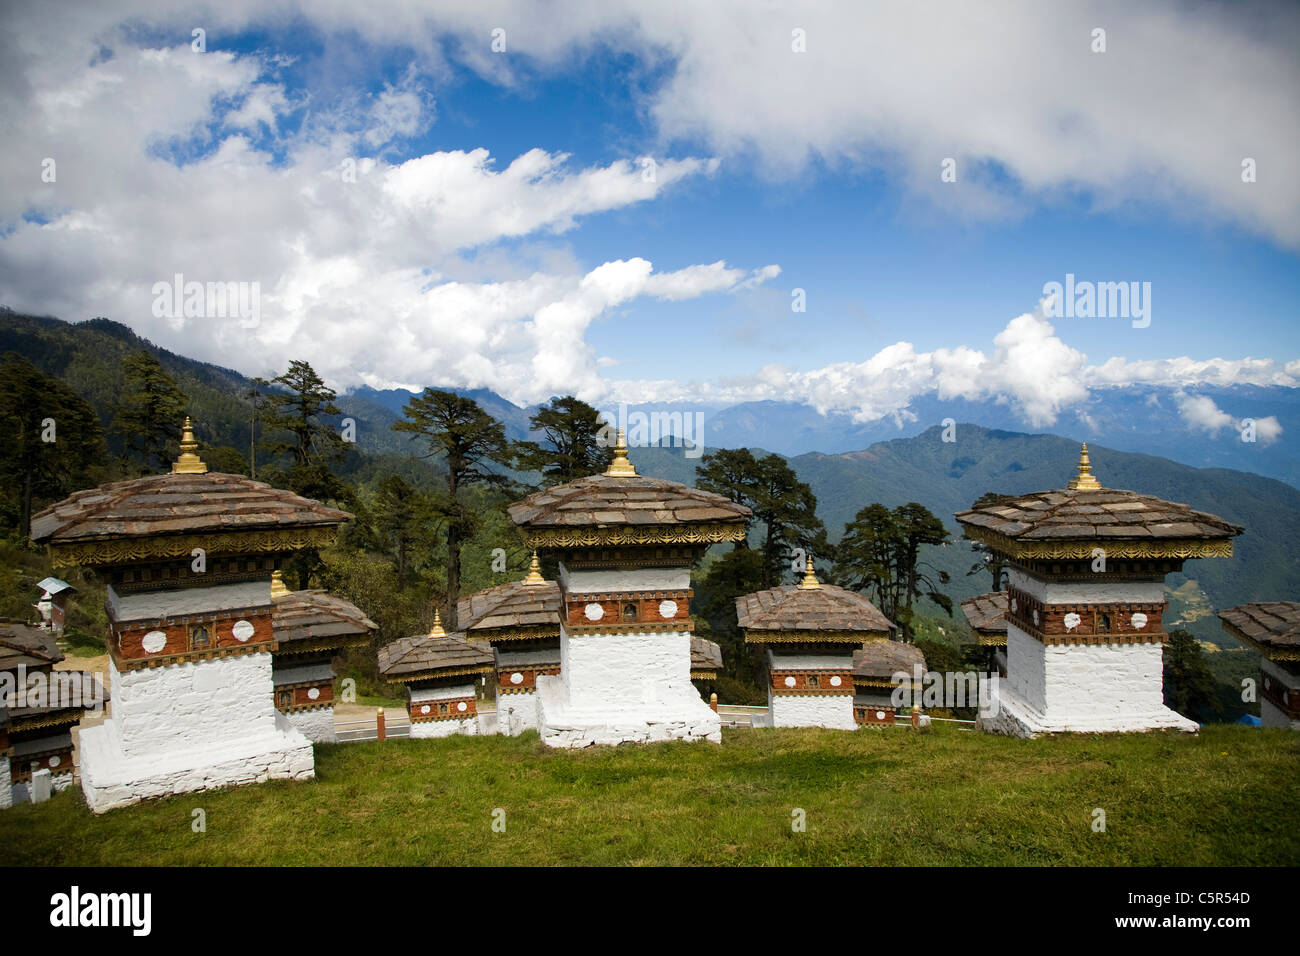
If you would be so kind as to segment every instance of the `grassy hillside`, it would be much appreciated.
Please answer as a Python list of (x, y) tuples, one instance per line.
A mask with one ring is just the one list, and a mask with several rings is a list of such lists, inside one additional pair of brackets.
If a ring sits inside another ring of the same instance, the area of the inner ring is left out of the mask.
[[(240, 372), (181, 356), (158, 347), (120, 323), (102, 318), (74, 324), (0, 310), (0, 354), (9, 350), (21, 354), (45, 373), (60, 377), (91, 404), (107, 427), (113, 406), (123, 391), (123, 361), (131, 353), (142, 349), (154, 354), (190, 401), (191, 413), (200, 424), (199, 438), (206, 446), (230, 445), (248, 457), (252, 410), (246, 395), (254, 383)], [(409, 454), (410, 440), (391, 431), (390, 424), (400, 417), (378, 403), (360, 397), (341, 399), (338, 403), (344, 415), (353, 417), (357, 424), (357, 446), (361, 451), (379, 454)]]
[[(1299, 736), (1288, 732), (1212, 726), (1195, 737), (1169, 734), (1018, 740), (992, 737), (948, 726), (932, 731), (739, 730), (726, 732), (723, 746), (681, 743), (574, 751), (549, 751), (535, 735), (318, 746), (315, 782), (282, 782), (170, 798), (93, 817), (74, 791), (0, 814), (0, 840), (10, 865), (368, 865), (638, 864), (643, 865), (1297, 865), (1300, 861)], [(194, 808), (206, 811), (206, 833), (191, 830)], [(791, 830), (796, 808), (806, 814), (806, 833)], [(1105, 810), (1105, 832), (1093, 832), (1094, 809)], [(496, 808), (505, 811), (506, 832), (491, 829)]]

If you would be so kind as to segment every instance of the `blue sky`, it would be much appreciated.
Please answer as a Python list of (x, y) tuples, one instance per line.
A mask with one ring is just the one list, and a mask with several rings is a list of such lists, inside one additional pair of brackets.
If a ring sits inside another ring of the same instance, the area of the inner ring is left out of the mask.
[[(307, 357), (339, 387), (444, 384), (492, 388), (521, 403), (569, 390), (601, 405), (617, 399), (717, 403), (774, 397), (878, 418), (923, 393), (1005, 398), (1041, 427), (1100, 384), (1299, 383), (1300, 188), (1294, 153), (1297, 15), (1281, 5), (1154, 5), (1137, 14), (1121, 4), (1009, 5), (997, 25), (959, 5), (791, 6), (564, 4), (347, 5), (243, 2), (169, 12), (88, 5), (65, 22), (10, 10), (2, 34), (9, 63), (0, 115), (13, 134), (0, 217), (0, 303), (74, 320), (109, 314), (166, 347), (261, 375)], [(1151, 326), (1136, 330), (1125, 318), (1049, 319), (1036, 312), (1045, 282), (1079, 280), (1151, 283)], [(158, 314), (156, 286), (180, 273), (196, 281), (258, 283), (258, 316)], [(640, 156), (662, 164), (655, 184), (642, 182)], [(955, 156), (959, 181), (940, 183), (940, 162)], [(1242, 156), (1257, 159), (1257, 182), (1241, 182)], [(56, 183), (37, 177), (45, 157), (59, 161)], [(206, 50), (191, 50), (191, 28), (206, 23)], [(507, 51), (491, 50), (491, 29), (506, 29)], [(793, 289), (806, 291), (807, 312), (791, 312)], [(1096, 51), (1095, 24), (1106, 24), (1108, 49)], [(355, 185), (338, 172), (349, 161), (361, 169)]]

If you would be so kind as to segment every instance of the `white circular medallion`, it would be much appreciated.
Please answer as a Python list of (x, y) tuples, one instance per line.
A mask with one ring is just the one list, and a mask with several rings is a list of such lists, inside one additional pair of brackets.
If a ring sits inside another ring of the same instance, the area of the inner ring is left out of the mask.
[(313, 687), (308, 690), (308, 695), (309, 699), (313, 700), (317, 700), (320, 696), (320, 692), (319, 688)]
[(463, 712), (467, 710), (467, 703), (464, 701), (462, 701), (457, 704), (457, 709), (459, 712)]
[(842, 678), (838, 675), (833, 675), (830, 679), (831, 686), (837, 687), (841, 686)]
[(1017, 600), (1013, 597), (1010, 602), (1010, 608), (1012, 611), (1016, 611), (1018, 606)]
[(1071, 631), (1080, 625), (1081, 621), (1081, 618), (1079, 614), (1073, 612), (1065, 614), (1063, 621), (1067, 631)]
[(142, 646), (145, 651), (152, 654), (162, 651), (166, 644), (166, 635), (163, 631), (155, 630), (147, 633), (142, 640)]
[(522, 673), (518, 672), (513, 672), (510, 677), (510, 682), (515, 685), (521, 684), (524, 680)]
[(61, 757), (58, 755), (52, 755), (49, 759), (49, 766), (53, 768), (59, 766), (61, 762)]
[(431, 708), (429, 704), (422, 705), (420, 710), (421, 714), (429, 714)]
[(232, 627), (232, 633), (235, 638), (241, 642), (245, 642), (253, 636), (254, 632), (254, 628), (253, 624), (246, 620), (238, 620)]
[(1148, 617), (1144, 613), (1138, 612), (1132, 615), (1131, 620), (1132, 626), (1136, 629), (1143, 629), (1148, 622)]
[(883, 711), (876, 711), (876, 719), (880, 720), (884, 720), (886, 715)]
[(785, 686), (790, 687), (794, 687), (796, 683), (796, 679), (792, 676), (787, 676), (784, 680)]
[(598, 603), (593, 602), (587, 604), (584, 610), (585, 617), (591, 621), (599, 621), (604, 615), (604, 609), (602, 605)]
[(1034, 609), (1032, 616), (1034, 625), (1035, 624), (1036, 626), (1039, 622), (1039, 614), (1037, 609)]
[(676, 615), (678, 608), (677, 603), (673, 600), (669, 599), (661, 602), (658, 609), (661, 617), (665, 619), (671, 619)]

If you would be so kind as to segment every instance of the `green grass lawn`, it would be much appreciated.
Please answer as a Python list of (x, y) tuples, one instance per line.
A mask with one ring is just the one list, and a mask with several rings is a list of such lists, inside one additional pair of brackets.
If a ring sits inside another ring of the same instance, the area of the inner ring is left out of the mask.
[[(562, 864), (849, 864), (1295, 865), (1300, 862), (1300, 734), (1231, 726), (1209, 726), (1198, 735), (1075, 736), (1023, 741), (938, 725), (929, 731), (734, 730), (725, 732), (724, 746), (677, 743), (568, 751), (550, 751), (533, 735), (317, 746), (315, 782), (279, 782), (163, 799), (94, 817), (75, 790), (0, 813), (0, 846), (5, 864), (153, 865)], [(192, 832), (193, 808), (206, 812), (206, 833)], [(806, 832), (792, 832), (793, 809), (806, 812)], [(494, 808), (505, 810), (506, 832), (492, 831)], [(1106, 832), (1093, 832), (1094, 808), (1105, 809)]]

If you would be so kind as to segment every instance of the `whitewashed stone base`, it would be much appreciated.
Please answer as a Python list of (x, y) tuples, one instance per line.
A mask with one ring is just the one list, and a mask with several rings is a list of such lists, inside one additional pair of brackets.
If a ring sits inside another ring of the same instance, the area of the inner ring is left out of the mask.
[(460, 734), (476, 736), (479, 732), (478, 723), (475, 717), (444, 720), (424, 721), (411, 721), (409, 738), (419, 739), (424, 738), (441, 738)]
[(1277, 707), (1266, 698), (1261, 698), (1261, 726), (1266, 727), (1276, 727), (1294, 730), (1300, 730), (1300, 720), (1294, 720), (1288, 717), (1286, 713)]
[(1170, 729), (1198, 732), (1198, 724), (1164, 706), (1162, 690), (1162, 644), (1155, 643), (1082, 645), (1078, 644), (1045, 645), (1009, 622), (1007, 637), (1008, 677), (999, 683), (995, 694), (996, 708), (978, 718), (978, 725), (991, 732), (1023, 737), (1060, 732), (1106, 733)]
[[(269, 731), (233, 740), (226, 739), (203, 746), (160, 747), (155, 753), (127, 757), (123, 752), (116, 725), (113, 721), (80, 730), (79, 742), (81, 786), (89, 808), (98, 813), (150, 798), (278, 779), (311, 779), (314, 775), (312, 743), (279, 713)], [(262, 694), (269, 700), (269, 681)]]
[(1192, 733), (1200, 731), (1197, 723), (1162, 705), (1136, 710), (1095, 711), (1090, 713), (1073, 713), (1065, 715), (1046, 715), (1034, 709), (1005, 685), (991, 688), (991, 706), (977, 717), (977, 727), (987, 732), (1024, 738), (1063, 732), (1090, 733), (1142, 732), (1156, 730), (1175, 730)]
[(338, 738), (335, 728), (334, 707), (331, 705), (310, 710), (290, 712), (284, 715), (292, 725), (302, 733), (306, 738), (314, 743), (338, 743)]
[(786, 695), (772, 694), (769, 690), (769, 708), (773, 727), (818, 727), (830, 729), (857, 730), (858, 724), (853, 716), (853, 695)]
[[(30, 784), (20, 783), (12, 786), (11, 791), (11, 805), (30, 802), (31, 798)], [(69, 789), (75, 783), (75, 774), (69, 773), (51, 776), (51, 784), (53, 792), (57, 793)]]
[(539, 725), (537, 696), (535, 692), (525, 693), (498, 694), (496, 700), (497, 732), (509, 736), (516, 736), (528, 730), (537, 730)]
[(570, 748), (628, 743), (647, 743), (670, 740), (705, 740), (721, 744), (721, 725), (718, 716), (694, 691), (688, 696), (677, 695), (670, 701), (657, 701), (639, 706), (631, 703), (586, 705), (576, 707), (571, 704), (562, 676), (542, 675), (537, 678), (537, 697), (539, 729), (543, 742), (551, 747)]
[(13, 803), (13, 798), (11, 782), (10, 760), (8, 756), (0, 756), (0, 809), (5, 809), (11, 807)]

